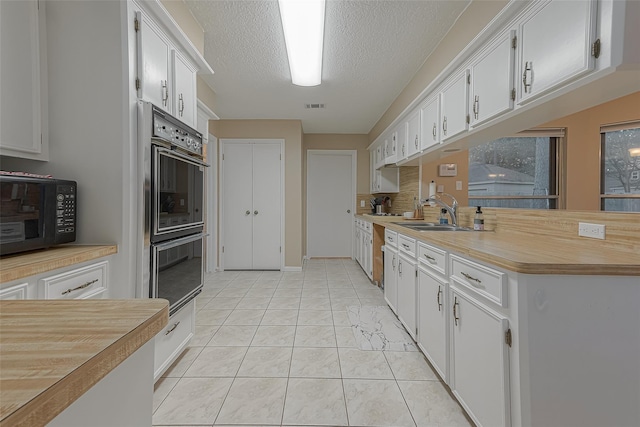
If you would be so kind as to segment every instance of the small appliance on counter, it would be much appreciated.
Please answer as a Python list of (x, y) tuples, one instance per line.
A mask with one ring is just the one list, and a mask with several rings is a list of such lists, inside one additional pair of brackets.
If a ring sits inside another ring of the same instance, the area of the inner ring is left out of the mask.
[(59, 244), (74, 242), (76, 238), (77, 204), (77, 183), (73, 181), (54, 179), (49, 176), (45, 176), (14, 172), (0, 172), (0, 255), (5, 255), (46, 248)]

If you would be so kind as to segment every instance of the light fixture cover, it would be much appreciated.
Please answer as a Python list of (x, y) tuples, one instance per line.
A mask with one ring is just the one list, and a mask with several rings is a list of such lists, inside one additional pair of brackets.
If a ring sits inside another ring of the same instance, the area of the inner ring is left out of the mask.
[(323, 45), (324, 33), (325, 0), (279, 0), (279, 6), (292, 80), (293, 84), (301, 86), (315, 86), (321, 83)]
[(636, 147), (632, 148), (629, 148), (629, 152), (630, 156), (635, 157), (636, 157), (640, 156), (640, 147)]

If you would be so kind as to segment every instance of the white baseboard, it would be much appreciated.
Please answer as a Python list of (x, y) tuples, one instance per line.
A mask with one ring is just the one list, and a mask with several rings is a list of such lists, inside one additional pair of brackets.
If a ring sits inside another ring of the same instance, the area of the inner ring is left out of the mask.
[(285, 266), (282, 271), (285, 272), (301, 272), (302, 270), (302, 266), (297, 266), (299, 267), (293, 266)]

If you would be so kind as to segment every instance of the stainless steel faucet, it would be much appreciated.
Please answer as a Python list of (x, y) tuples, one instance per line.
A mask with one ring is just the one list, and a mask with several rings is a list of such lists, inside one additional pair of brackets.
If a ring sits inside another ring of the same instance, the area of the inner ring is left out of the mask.
[[(458, 203), (456, 199), (453, 195), (446, 193), (439, 193), (421, 201), (422, 205), (429, 202), (434, 202), (446, 210), (451, 217), (451, 221), (453, 226), (457, 226), (457, 211)], [(452, 202), (451, 206), (447, 205), (446, 203), (441, 200), (442, 195), (445, 195), (451, 198)]]

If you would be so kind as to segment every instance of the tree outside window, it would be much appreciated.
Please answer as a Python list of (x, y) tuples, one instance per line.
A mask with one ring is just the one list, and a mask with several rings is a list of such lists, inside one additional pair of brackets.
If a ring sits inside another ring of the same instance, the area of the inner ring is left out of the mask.
[(602, 209), (608, 211), (640, 212), (640, 128), (631, 128), (602, 133), (602, 148), (601, 187)]

